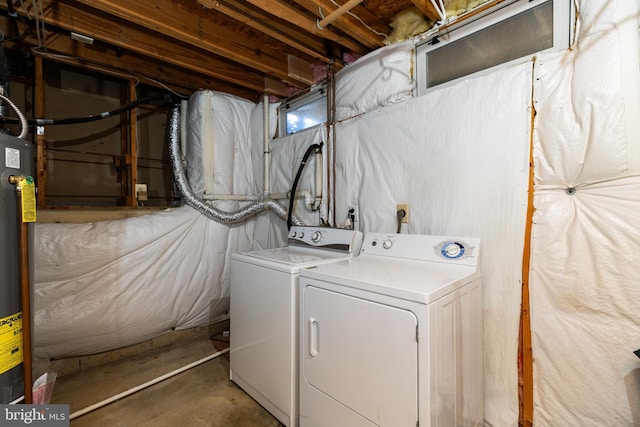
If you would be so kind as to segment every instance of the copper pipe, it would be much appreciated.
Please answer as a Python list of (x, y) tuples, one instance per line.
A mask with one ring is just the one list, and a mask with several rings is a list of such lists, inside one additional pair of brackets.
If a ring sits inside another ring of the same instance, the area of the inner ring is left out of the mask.
[[(33, 398), (32, 391), (33, 385), (32, 372), (31, 319), (30, 284), (29, 269), (29, 252), (28, 223), (23, 222), (22, 211), (22, 189), (18, 185), (17, 193), (19, 232), (20, 274), (21, 292), (22, 327), (23, 347), (23, 371), (24, 393), (24, 403), (29, 404), (33, 404)], [(11, 175), (8, 180), (13, 184), (19, 184), (21, 177)]]

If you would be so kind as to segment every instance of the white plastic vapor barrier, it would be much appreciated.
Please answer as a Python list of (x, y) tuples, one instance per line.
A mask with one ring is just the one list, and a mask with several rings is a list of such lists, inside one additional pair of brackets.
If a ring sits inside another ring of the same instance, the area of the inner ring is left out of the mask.
[(413, 41), (407, 41), (379, 49), (359, 59), (339, 72), (336, 77), (336, 117), (338, 121), (365, 113), (387, 105), (411, 99), (414, 82), (412, 76), (413, 52)]
[(637, 128), (640, 97), (638, 57), (638, 2), (617, 0), (606, 2), (579, 1), (579, 34), (573, 50), (557, 55), (541, 56), (536, 65), (534, 96), (537, 113), (535, 124), (535, 207), (530, 274), (534, 388), (534, 424), (542, 426), (640, 426), (640, 360), (632, 352), (640, 347), (640, 229), (637, 222), (640, 209), (640, 177), (639, 172), (640, 134), (629, 130)]
[(34, 356), (48, 358), (91, 354), (137, 343), (171, 330), (205, 325), (225, 317), (228, 309), (228, 277), (222, 277), (229, 228), (213, 222), (188, 206), (147, 216), (124, 220), (100, 222), (93, 224), (39, 224), (35, 230), (35, 330), (36, 342)]
[[(91, 354), (141, 342), (171, 330), (205, 325), (226, 318), (229, 305), (229, 254), (268, 245), (269, 234), (255, 235), (256, 222), (266, 223), (272, 214), (262, 214), (245, 223), (231, 227), (216, 222), (189, 207), (185, 206), (138, 218), (89, 224), (36, 224), (35, 232), (35, 356), (44, 359)], [(189, 102), (187, 156), (189, 180), (196, 194), (201, 195), (207, 185), (215, 192), (234, 192), (238, 194), (260, 194), (262, 190), (263, 121), (262, 106), (232, 96), (211, 92), (197, 92)], [(215, 207), (232, 212), (245, 202), (215, 201)]]
[(527, 202), (528, 156), (530, 142), (532, 63), (526, 63), (485, 76), (468, 79), (407, 102), (387, 107), (336, 125), (336, 219), (341, 223), (350, 207), (359, 207), (361, 229), (365, 232), (396, 232), (396, 203), (407, 203), (409, 208), (409, 225), (401, 232), (479, 237), (481, 241), (481, 268), (484, 274), (484, 349), (476, 349), (484, 353), (485, 419), (493, 426), (517, 425), (518, 415), (518, 392), (517, 349), (521, 291), (522, 259)]

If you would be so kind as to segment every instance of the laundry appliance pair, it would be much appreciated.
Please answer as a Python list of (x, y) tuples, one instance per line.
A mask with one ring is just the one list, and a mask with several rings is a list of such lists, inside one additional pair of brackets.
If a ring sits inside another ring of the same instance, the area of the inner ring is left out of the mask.
[(383, 426), (438, 426), (481, 425), (483, 416), (482, 381), (482, 277), (478, 267), (479, 239), (423, 235), (368, 233), (364, 237), (359, 231), (298, 226), (290, 228), (287, 247), (231, 255), (231, 379), (288, 427)]

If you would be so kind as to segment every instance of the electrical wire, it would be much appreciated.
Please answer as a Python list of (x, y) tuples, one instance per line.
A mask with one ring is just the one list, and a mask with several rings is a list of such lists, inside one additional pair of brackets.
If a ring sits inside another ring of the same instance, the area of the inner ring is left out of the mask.
[[(136, 86), (139, 84), (141, 79), (147, 80), (160, 86), (177, 97), (183, 99), (189, 99), (189, 95), (180, 94), (172, 89), (164, 83), (153, 78), (136, 73), (129, 73), (118, 71), (101, 66), (97, 64), (91, 64), (91, 67), (112, 76), (118, 76), (127, 79), (134, 79), (136, 82)], [(80, 58), (74, 56), (50, 53), (45, 51), (41, 51), (38, 47), (34, 47), (30, 49), (33, 54), (77, 65), (84, 61)]]
[[(34, 119), (28, 120), (29, 124), (42, 125), (63, 125), (85, 123), (113, 117), (131, 110), (141, 104), (157, 101), (164, 101), (157, 106), (165, 105), (173, 102), (173, 98), (167, 94), (163, 96), (149, 97), (137, 100), (111, 111), (91, 115), (82, 117), (59, 119)], [(8, 122), (14, 122), (17, 120), (10, 118), (1, 118), (1, 120)]]
[(18, 119), (21, 125), (21, 131), (17, 138), (24, 139), (28, 131), (28, 126), (27, 121), (24, 115), (10, 99), (0, 94), (0, 98), (10, 105), (14, 110), (18, 116)]
[[(373, 33), (386, 39), (388, 39), (389, 35), (379, 32), (364, 22), (361, 18), (350, 11), (345, 12), (354, 18), (359, 21), (362, 25)], [(338, 7), (342, 6), (335, 1), (335, 0), (331, 0), (333, 4), (337, 7)], [(321, 15), (324, 20), (321, 9), (320, 8)]]

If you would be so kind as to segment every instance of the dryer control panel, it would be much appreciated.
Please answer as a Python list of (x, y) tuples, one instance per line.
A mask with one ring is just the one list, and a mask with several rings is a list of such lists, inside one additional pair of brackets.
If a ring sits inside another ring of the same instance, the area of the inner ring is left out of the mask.
[(350, 254), (358, 254), (361, 249), (363, 239), (363, 235), (360, 231), (325, 227), (301, 226), (292, 226), (288, 235), (288, 244), (290, 245), (323, 249), (333, 250)]
[(380, 233), (367, 233), (362, 246), (361, 255), (374, 255), (399, 258), (474, 266), (477, 265), (477, 258), (480, 242), (479, 238), (429, 235)]

